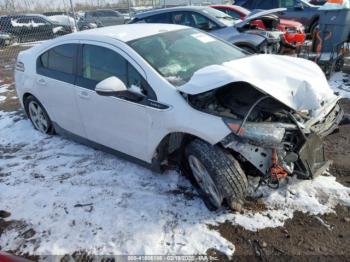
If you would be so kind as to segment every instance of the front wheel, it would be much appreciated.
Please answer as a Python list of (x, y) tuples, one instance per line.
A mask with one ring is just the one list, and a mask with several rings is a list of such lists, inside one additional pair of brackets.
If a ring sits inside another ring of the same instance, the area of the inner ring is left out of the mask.
[(25, 108), (28, 115), (32, 123), (35, 128), (36, 129), (45, 134), (53, 134), (54, 132), (53, 126), (51, 121), (46, 111), (42, 105), (37, 99), (32, 96), (29, 96), (25, 101)]
[(246, 194), (248, 183), (246, 176), (236, 159), (230, 154), (223, 149), (217, 146), (213, 146), (201, 140), (197, 139), (189, 144), (186, 149), (186, 157), (193, 176), (199, 187), (199, 193), (206, 205), (211, 210), (216, 210), (221, 206), (224, 200), (225, 200), (232, 210), (237, 210)]

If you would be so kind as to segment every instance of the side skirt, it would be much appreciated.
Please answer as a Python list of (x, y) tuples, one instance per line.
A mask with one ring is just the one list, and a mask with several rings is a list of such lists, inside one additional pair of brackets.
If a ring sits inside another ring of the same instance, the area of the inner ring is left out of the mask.
[(153, 171), (158, 173), (162, 173), (162, 170), (159, 162), (155, 160), (152, 161), (152, 164), (124, 153), (111, 148), (92, 141), (86, 138), (79, 136), (68, 131), (58, 125), (57, 123), (53, 122), (54, 129), (56, 133), (64, 137), (79, 143), (107, 153), (111, 154), (128, 161), (135, 163), (152, 170)]

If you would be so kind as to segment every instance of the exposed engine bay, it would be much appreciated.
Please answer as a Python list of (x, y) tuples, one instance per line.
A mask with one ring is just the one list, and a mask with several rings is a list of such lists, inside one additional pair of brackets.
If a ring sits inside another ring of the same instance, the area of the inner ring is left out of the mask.
[(325, 120), (328, 124), (323, 124), (318, 131), (306, 133), (302, 127), (311, 118), (306, 113), (296, 112), (269, 95), (264, 94), (246, 82), (235, 82), (213, 90), (188, 97), (188, 102), (196, 109), (207, 113), (222, 117), (224, 121), (233, 132), (220, 143), (226, 148), (238, 153), (241, 162), (254, 166), (253, 172), (262, 174), (263, 178), (270, 179), (271, 184), (277, 183), (280, 178), (290, 175), (296, 175), (300, 178), (308, 179), (324, 171), (329, 165), (324, 156), (322, 141), (323, 136), (334, 130), (342, 117), (342, 109), (337, 105)]
[[(255, 34), (262, 35), (267, 38), (268, 44), (270, 46), (274, 49), (273, 52), (277, 53), (280, 51), (280, 47), (288, 44), (284, 41), (283, 34), (285, 34), (278, 29), (278, 25), (280, 24), (280, 19), (275, 15), (270, 14), (272, 15), (266, 15), (258, 18), (258, 21), (254, 20), (248, 23), (239, 30), (242, 32), (251, 33)], [(265, 28), (260, 28), (258, 25), (261, 23), (264, 27)]]

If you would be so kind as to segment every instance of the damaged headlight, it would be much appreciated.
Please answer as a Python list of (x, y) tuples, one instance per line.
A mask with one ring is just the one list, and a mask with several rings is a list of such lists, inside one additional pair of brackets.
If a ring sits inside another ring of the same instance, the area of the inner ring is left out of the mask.
[(236, 135), (242, 139), (247, 140), (248, 143), (259, 146), (263, 147), (267, 147), (280, 148), (284, 146), (282, 142), (287, 128), (288, 129), (295, 129), (295, 126), (290, 124), (276, 123), (254, 123), (248, 122), (241, 126), (241, 123), (228, 119), (223, 120), (231, 130)]

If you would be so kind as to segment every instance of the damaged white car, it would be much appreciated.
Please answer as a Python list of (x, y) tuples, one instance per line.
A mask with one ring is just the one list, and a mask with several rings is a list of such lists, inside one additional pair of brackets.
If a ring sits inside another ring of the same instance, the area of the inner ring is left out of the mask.
[(225, 203), (235, 209), (247, 193), (247, 174), (260, 175), (263, 182), (275, 187), (281, 178), (295, 175), (304, 179), (312, 178), (327, 167), (322, 146), (322, 138), (334, 130), (342, 118), (343, 113), (320, 68), (312, 62), (301, 59), (274, 55), (247, 55), (232, 45), (195, 29), (177, 25), (157, 24), (133, 24), (96, 29), (67, 35), (22, 52), (18, 56), (15, 75), (17, 92), (23, 107), (36, 129), (46, 133), (60, 133), (87, 144), (130, 159), (159, 171), (176, 167), (193, 176), (198, 185), (198, 190), (208, 207), (215, 210)]

